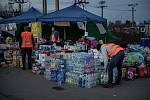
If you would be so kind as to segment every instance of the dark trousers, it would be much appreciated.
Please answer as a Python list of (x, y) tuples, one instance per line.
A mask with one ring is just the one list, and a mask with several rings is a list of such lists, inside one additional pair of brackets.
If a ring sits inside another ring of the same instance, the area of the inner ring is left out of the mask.
[(31, 60), (32, 54), (32, 49), (30, 48), (24, 48), (21, 50), (22, 56), (23, 69), (25, 69), (26, 65), (26, 54), (28, 57), (28, 69), (31, 69), (32, 67), (32, 58)]
[(113, 78), (113, 68), (116, 67), (117, 67), (118, 75), (116, 82), (119, 83), (120, 83), (122, 76), (122, 72), (121, 68), (124, 57), (125, 56), (124, 51), (120, 51), (117, 55), (113, 56), (108, 66), (108, 84), (112, 84)]

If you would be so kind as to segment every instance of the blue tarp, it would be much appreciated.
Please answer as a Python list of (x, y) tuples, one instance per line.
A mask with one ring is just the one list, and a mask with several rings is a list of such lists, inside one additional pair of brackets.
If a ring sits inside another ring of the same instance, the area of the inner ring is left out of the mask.
[(32, 7), (32, 8), (29, 9), (29, 10), (18, 16), (13, 17), (6, 19), (5, 19), (1, 21), (0, 20), (0, 24), (13, 23), (18, 23), (31, 22), (36, 21), (37, 18), (41, 16), (42, 16), (42, 12), (41, 14), (39, 11)]
[(73, 6), (70, 6), (61, 10), (50, 13), (44, 16), (38, 18), (38, 21), (47, 22), (65, 22), (63, 21), (67, 22), (65, 21), (70, 22), (85, 22), (83, 21), (92, 22), (107, 23), (107, 20), (106, 19), (93, 14), (81, 8), (76, 5), (71, 5)]

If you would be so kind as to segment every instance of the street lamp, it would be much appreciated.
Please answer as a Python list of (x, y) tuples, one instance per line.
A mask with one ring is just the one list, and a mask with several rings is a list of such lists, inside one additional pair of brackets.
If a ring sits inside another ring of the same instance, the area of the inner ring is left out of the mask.
[(105, 5), (106, 1), (104, 0), (100, 1), (99, 2), (100, 6), (97, 8), (101, 8), (101, 16), (103, 19), (104, 9), (106, 7), (108, 6)]

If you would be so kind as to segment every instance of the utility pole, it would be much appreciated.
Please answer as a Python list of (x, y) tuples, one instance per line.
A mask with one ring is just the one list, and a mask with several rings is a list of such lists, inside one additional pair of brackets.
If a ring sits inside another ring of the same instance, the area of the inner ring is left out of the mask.
[(102, 1), (99, 1), (100, 6), (97, 7), (100, 8), (101, 8), (101, 16), (103, 19), (104, 13), (104, 8), (109, 7), (105, 5), (106, 3), (106, 1), (104, 0), (100, 0)]
[(127, 5), (131, 7), (131, 10), (128, 10), (132, 12), (132, 27), (135, 25), (133, 25), (135, 21), (134, 18), (134, 12), (136, 11), (135, 8), (138, 4), (139, 3), (134, 3), (136, 4), (129, 4)]
[(19, 4), (19, 10), (21, 14), (23, 11), (23, 4), (27, 3), (27, 0), (14, 0), (16, 1), (14, 2)]
[(84, 8), (83, 9), (85, 8), (85, 4), (86, 4), (90, 3), (86, 0), (74, 0), (74, 4), (79, 5), (80, 5)]
[(9, 9), (11, 12), (14, 8), (13, 9), (14, 4), (14, 0), (8, 0)]
[(59, 10), (59, 0), (55, 0), (55, 7), (56, 11)]
[(11, 14), (11, 16), (14, 16), (14, 0), (8, 0), (9, 10), (9, 11)]
[(43, 13), (44, 15), (47, 14), (47, 0), (43, 0)]

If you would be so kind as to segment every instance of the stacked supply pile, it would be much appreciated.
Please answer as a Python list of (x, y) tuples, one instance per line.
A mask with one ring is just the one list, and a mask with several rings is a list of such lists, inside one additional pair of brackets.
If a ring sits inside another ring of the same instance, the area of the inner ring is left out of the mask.
[(43, 52), (39, 50), (35, 50), (37, 51), (34, 51), (34, 61), (32, 69), (32, 72), (39, 75), (43, 75), (45, 71), (45, 69), (50, 67), (50, 58), (47, 53), (49, 52)]
[(96, 86), (100, 84), (100, 73), (95, 73), (97, 72), (93, 73), (86, 74), (74, 72), (67, 72), (66, 75), (66, 83), (73, 84), (71, 85), (76, 85), (82, 87), (90, 88)]
[[(102, 62), (104, 62), (103, 55), (96, 49), (92, 49), (87, 52), (92, 55), (94, 59), (93, 63), (94, 62), (95, 69), (96, 71), (100, 71), (103, 70), (103, 67), (102, 67), (104, 63)], [(101, 66), (101, 67), (100, 68), (100, 66)]]
[(63, 59), (62, 58), (59, 53), (54, 52), (54, 51), (59, 50), (60, 50), (60, 47), (56, 47), (52, 45), (51, 46), (47, 45), (40, 45), (39, 48), (40, 49), (33, 52), (34, 58), (34, 62), (32, 72), (39, 75), (44, 75), (44, 76), (47, 80), (58, 81), (59, 81), (59, 83), (65, 82), (65, 60)]
[(44, 75), (44, 76), (47, 80), (58, 81), (60, 82), (58, 83), (64, 83), (65, 81), (65, 60), (63, 59), (62, 58), (59, 53), (51, 53), (53, 52), (46, 50), (48, 51), (45, 51), (41, 49), (42, 50), (37, 50), (34, 52), (35, 62), (33, 67), (32, 72), (39, 75)]
[(102, 67), (100, 66), (94, 66), (94, 59), (92, 55), (88, 53), (82, 52), (78, 53), (67, 53), (63, 55), (64, 59), (66, 59), (67, 63), (66, 70), (67, 70), (66, 77), (66, 81), (67, 83), (77, 85), (83, 87), (89, 87), (87, 88), (93, 87), (99, 84), (100, 84), (100, 74), (98, 69), (101, 69), (99, 68), (95, 68), (98, 67)]
[[(63, 54), (63, 58), (66, 59), (67, 63), (67, 65), (66, 70), (69, 71), (77, 72), (84, 73), (90, 73), (95, 72), (94, 59), (92, 55), (88, 53), (84, 52), (80, 52), (76, 53), (61, 53), (62, 56)], [(98, 67), (100, 67), (99, 65)]]
[(21, 65), (19, 64), (23, 61), (19, 60), (21, 59), (21, 53), (19, 51), (19, 45), (18, 47), (17, 42), (16, 42), (12, 44), (6, 44), (4, 48), (5, 48), (4, 51), (4, 57), (6, 64), (10, 65), (11, 66), (16, 66), (14, 67), (19, 66)]
[[(104, 59), (102, 54), (96, 49), (93, 49), (89, 50), (89, 53), (93, 55), (94, 59), (94, 64), (95, 68), (98, 68), (94, 70), (96, 70), (99, 71), (101, 78), (100, 77), (101, 81), (100, 79), (101, 84), (106, 84), (104, 83), (108, 82), (108, 71), (103, 67), (104, 65)], [(117, 68), (115, 68), (117, 67), (113, 68), (113, 83), (115, 83), (117, 78), (118, 72), (117, 73)], [(102, 67), (99, 67), (100, 66)]]
[(4, 58), (6, 61), (6, 63), (10, 63), (8, 62), (12, 63), (13, 59), (13, 51), (10, 49), (6, 49), (8, 50), (5, 50), (4, 54)]
[(135, 66), (136, 67), (141, 64), (145, 63), (144, 60), (144, 59), (143, 55), (139, 52), (129, 52), (125, 55), (127, 56), (125, 57), (123, 62), (124, 66)]
[(84, 51), (85, 49), (85, 45), (80, 43), (77, 43), (73, 45), (65, 45), (64, 48), (72, 51)]
[(138, 77), (144, 77), (149, 76), (150, 71), (149, 71), (150, 69), (148, 65), (149, 65), (150, 59), (149, 60), (150, 56), (150, 49), (148, 47), (144, 47), (139, 45), (128, 45), (127, 52), (126, 56), (123, 62), (123, 67), (124, 67), (122, 71), (123, 71), (123, 78), (130, 80), (133, 80)]
[(13, 44), (11, 49), (13, 52), (12, 57), (13, 55), (13, 63), (12, 61), (13, 65), (13, 66), (20, 67), (22, 66), (22, 60), (21, 51), (20, 51), (18, 42), (14, 42), (14, 44)]
[(60, 46), (52, 45), (40, 45), (39, 48), (40, 50), (45, 51), (57, 51), (61, 50), (61, 47)]
[(128, 45), (128, 50), (131, 52), (136, 52), (134, 51), (138, 52), (136, 51), (141, 52), (141, 55), (142, 53), (144, 57), (146, 62), (144, 63), (149, 63), (150, 61), (150, 51), (149, 47), (145, 47), (138, 45), (130, 45), (132, 44)]
[(63, 68), (59, 68), (57, 69), (45, 69), (44, 76), (47, 80), (55, 81), (58, 82), (65, 83), (65, 69)]
[(137, 78), (137, 70), (138, 66), (143, 65), (145, 64), (143, 54), (142, 56), (141, 52), (128, 52), (126, 55), (125, 59), (124, 57), (122, 72), (123, 73), (122, 78), (124, 78), (130, 80), (135, 80), (133, 79)]
[(56, 58), (59, 56), (55, 57), (54, 58), (54, 54), (53, 56), (48, 56), (50, 57), (49, 60), (50, 62), (49, 67), (44, 68), (46, 69), (45, 74), (45, 78), (49, 80), (55, 81), (59, 81), (58, 80), (63, 82), (64, 84), (65, 80), (65, 69), (66, 63), (65, 65), (65, 60), (59, 57), (60, 58)]

